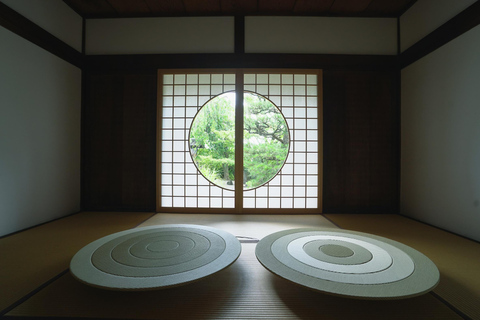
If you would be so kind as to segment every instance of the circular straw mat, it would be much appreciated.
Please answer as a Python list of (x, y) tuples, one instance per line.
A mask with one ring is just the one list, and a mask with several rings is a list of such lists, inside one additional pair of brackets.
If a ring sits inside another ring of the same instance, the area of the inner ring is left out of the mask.
[(241, 244), (232, 234), (215, 228), (203, 226), (180, 224), (165, 225), (137, 228), (116, 233), (97, 240), (82, 248), (72, 259), (70, 265), (71, 273), (79, 280), (90, 285), (107, 289), (120, 290), (143, 290), (163, 288), (185, 284), (213, 274), (229, 266), (239, 257), (241, 250)]
[(398, 242), (385, 238), (364, 233), (343, 230), (302, 228), (282, 231), (274, 233), (260, 240), (256, 248), (256, 255), (261, 264), (276, 275), (309, 288), (336, 295), (367, 299), (397, 299), (420, 295), (432, 290), (439, 282), (439, 271), (433, 262), (424, 255), (416, 250)]

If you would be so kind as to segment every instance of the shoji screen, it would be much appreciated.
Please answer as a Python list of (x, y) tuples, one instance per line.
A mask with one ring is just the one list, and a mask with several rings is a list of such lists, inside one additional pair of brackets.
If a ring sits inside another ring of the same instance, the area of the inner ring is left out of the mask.
[(244, 208), (291, 208), (300, 209), (321, 207), (321, 188), (319, 176), (321, 171), (321, 152), (319, 134), (321, 126), (320, 120), (321, 110), (319, 100), (319, 86), (321, 79), (317, 73), (312, 74), (300, 71), (289, 73), (284, 72), (280, 73), (272, 72), (252, 73), (247, 71), (244, 76), (244, 90), (255, 92), (264, 96), (274, 103), (281, 111), (286, 119), (290, 130), (290, 151), (284, 166), (274, 179), (264, 186), (244, 193)]
[(160, 202), (160, 207), (193, 208), (234, 208), (234, 191), (223, 189), (211, 183), (199, 173), (190, 156), (188, 140), (190, 126), (198, 110), (213, 97), (224, 92), (235, 90), (235, 73), (196, 73), (186, 72), (184, 73), (164, 73), (158, 77), (162, 83), (161, 106), (158, 111), (160, 120), (158, 124), (162, 129), (158, 128), (159, 136), (159, 169), (160, 175), (158, 179)]
[[(158, 115), (157, 206), (159, 211), (186, 212), (217, 210), (224, 212), (268, 212), (272, 210), (288, 209), (292, 212), (321, 212), (322, 202), (322, 109), (321, 100), (322, 78), (320, 70), (218, 70), (212, 72), (195, 70), (176, 71), (160, 70), (158, 80)], [(190, 154), (189, 145), (189, 132), (193, 119), (203, 105), (216, 96), (242, 87), (238, 79), (242, 79), (244, 91), (257, 93), (275, 104), (287, 121), (290, 137), (290, 148), (286, 161), (279, 173), (270, 181), (261, 187), (251, 190), (229, 190), (218, 186), (206, 179), (197, 169)], [(235, 208), (235, 196), (243, 197), (242, 208)], [(244, 77), (237, 77), (240, 72)]]

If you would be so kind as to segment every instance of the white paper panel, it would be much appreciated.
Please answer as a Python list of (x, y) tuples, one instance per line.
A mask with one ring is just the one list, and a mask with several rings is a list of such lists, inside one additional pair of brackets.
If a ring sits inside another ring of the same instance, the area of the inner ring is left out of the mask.
[(343, 18), (321, 17), (245, 17), (245, 51), (249, 53), (308, 53), (331, 54), (364, 54), (395, 55), (397, 51), (397, 22), (395, 18)]
[[(234, 53), (234, 22), (233, 17), (175, 17), (173, 18), (132, 18), (110, 19), (87, 19), (86, 24), (86, 54), (135, 54), (184, 53)], [(179, 84), (182, 82), (174, 81)]]

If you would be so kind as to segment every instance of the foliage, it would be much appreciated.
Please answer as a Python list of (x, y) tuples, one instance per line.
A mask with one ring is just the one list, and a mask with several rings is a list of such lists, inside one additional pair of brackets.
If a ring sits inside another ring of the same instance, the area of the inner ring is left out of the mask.
[(279, 142), (271, 141), (267, 143), (255, 145), (256, 144), (250, 145), (244, 149), (244, 166), (247, 178), (246, 184), (247, 188), (253, 188), (264, 184), (270, 180), (281, 168), (288, 154), (288, 146), (286, 147), (279, 146)]
[(207, 165), (201, 165), (200, 164), (199, 169), (205, 177), (207, 179), (210, 181), (215, 182), (220, 179), (219, 173), (212, 168), (211, 166)]
[(235, 137), (234, 126), (235, 108), (231, 100), (227, 97), (222, 95), (213, 99), (202, 108), (196, 116), (192, 125), (190, 133), (190, 142), (193, 158), (199, 168), (209, 168), (210, 171), (217, 172), (223, 172), (223, 179), (229, 179), (230, 172), (234, 172), (234, 167), (235, 147), (234, 149)]
[[(276, 106), (266, 99), (258, 95), (250, 93), (245, 93), (244, 98), (244, 183), (247, 188), (255, 188), (269, 181), (281, 168), (288, 154), (289, 138), (288, 130), (285, 120)], [(193, 121), (190, 134), (190, 145), (193, 158), (199, 169), (206, 178), (213, 182), (220, 180), (233, 180), (235, 175), (235, 106), (231, 95), (224, 94), (213, 99), (200, 110)]]
[(287, 126), (285, 120), (275, 105), (259, 95), (245, 94), (244, 101), (244, 166), (246, 174), (246, 184), (247, 188), (253, 188), (261, 185), (269, 181), (281, 168), (288, 154), (289, 135)]
[[(233, 180), (234, 178), (234, 167), (235, 163), (234, 159), (225, 158), (217, 159), (214, 158), (210, 155), (197, 155), (197, 163), (199, 164), (200, 170), (205, 177), (212, 182), (216, 179), (222, 179), (225, 175), (224, 169), (226, 165), (228, 168), (228, 179)], [(222, 172), (223, 176), (220, 175), (220, 172)], [(212, 179), (209, 178), (211, 175)]]
[(245, 94), (244, 103), (245, 112), (244, 121), (244, 130), (251, 134), (261, 136), (265, 138), (269, 138), (277, 141), (284, 145), (288, 144), (288, 129), (283, 117), (275, 105), (261, 96), (250, 94)]

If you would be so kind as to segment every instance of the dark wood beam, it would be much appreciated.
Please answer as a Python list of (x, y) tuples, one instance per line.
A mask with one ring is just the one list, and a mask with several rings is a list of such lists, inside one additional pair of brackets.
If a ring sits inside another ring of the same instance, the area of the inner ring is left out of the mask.
[(245, 17), (243, 16), (235, 16), (234, 21), (234, 52), (237, 54), (241, 54), (245, 53)]
[(80, 68), (83, 68), (83, 58), (82, 54), (76, 50), (26, 18), (4, 4), (0, 2), (0, 26), (5, 28), (31, 42), (46, 50), (64, 60)]
[(403, 52), (400, 56), (400, 68), (402, 69), (418, 60), (459, 36), (480, 24), (480, 2), (476, 2), (441, 26), (419, 41)]
[(375, 55), (346, 55), (324, 54), (242, 54), (163, 54), (141, 55), (98, 55), (86, 56), (86, 65), (90, 72), (98, 74), (155, 73), (157, 69), (206, 68), (279, 68), (314, 69), (339, 69), (362, 70), (395, 70), (397, 66), (397, 56)]

